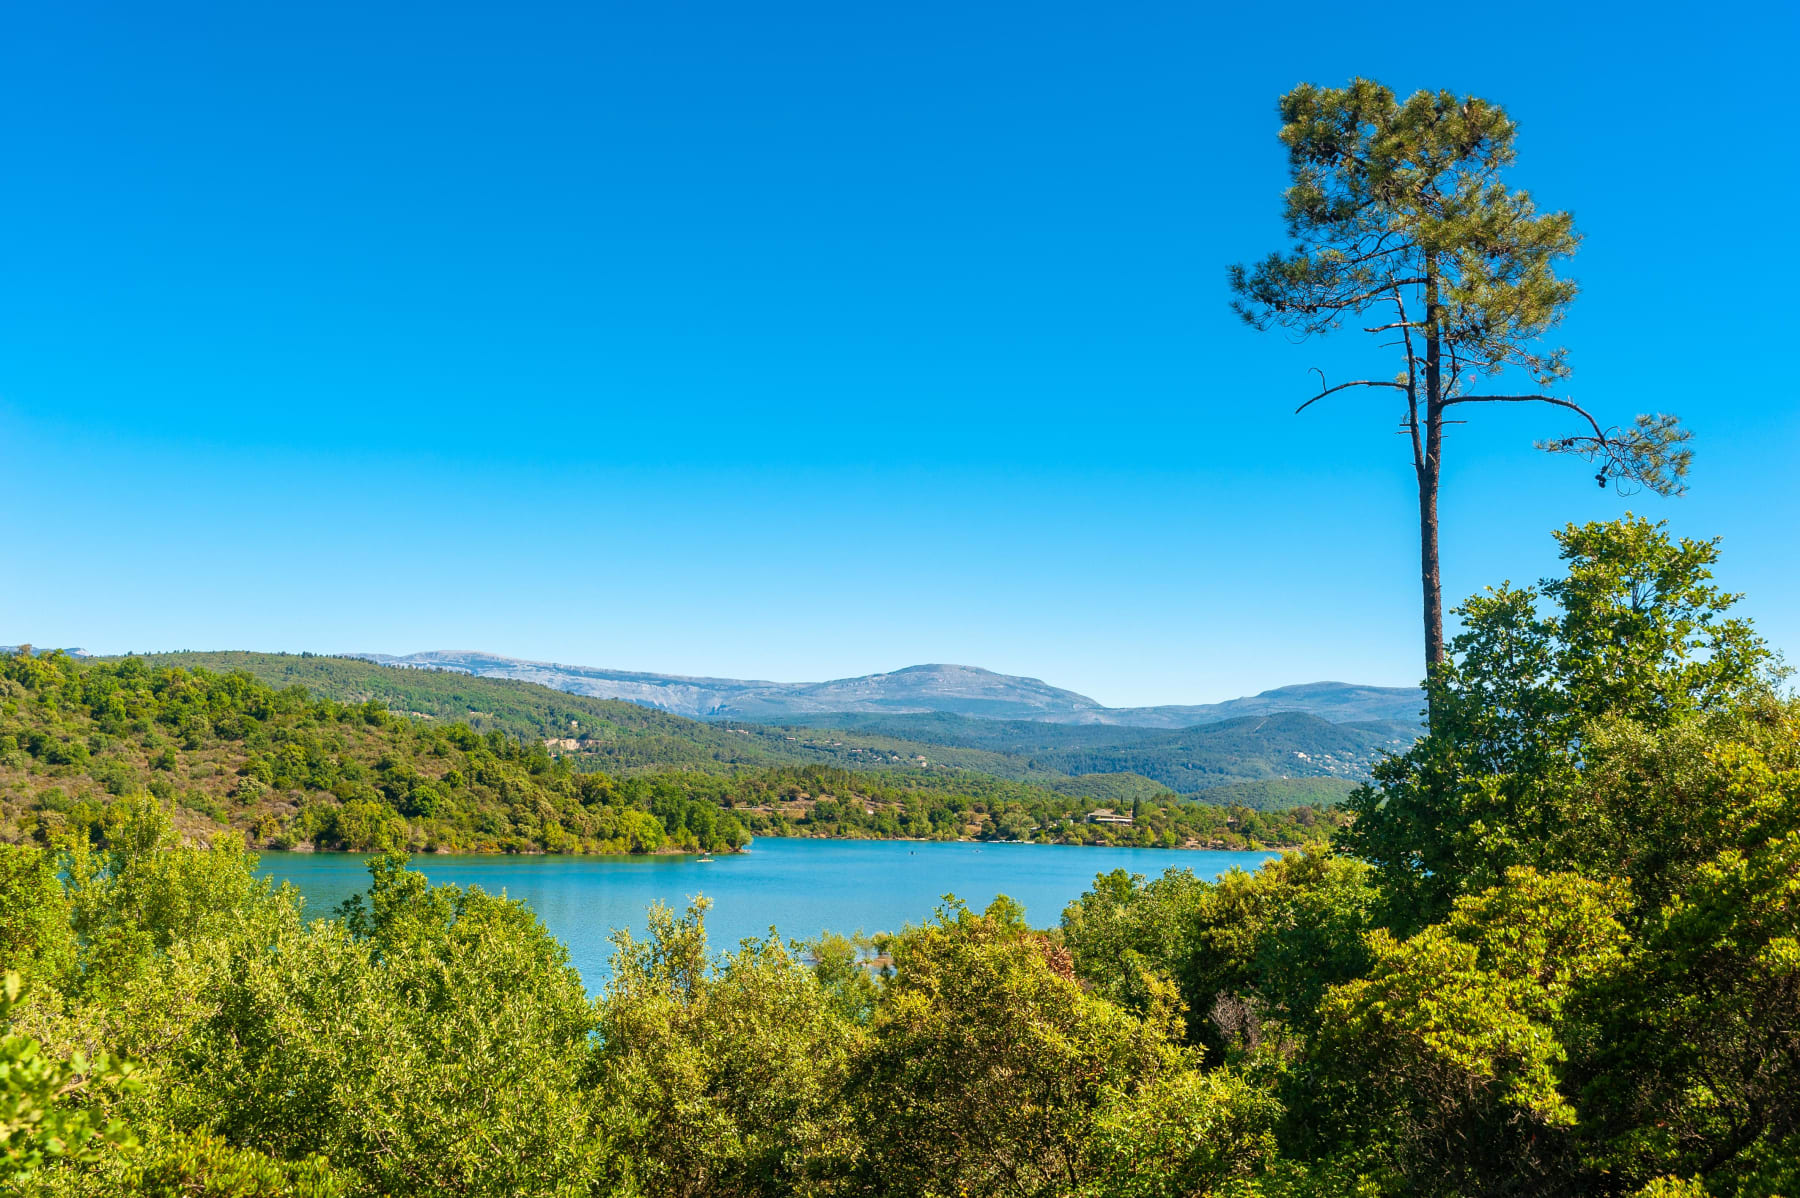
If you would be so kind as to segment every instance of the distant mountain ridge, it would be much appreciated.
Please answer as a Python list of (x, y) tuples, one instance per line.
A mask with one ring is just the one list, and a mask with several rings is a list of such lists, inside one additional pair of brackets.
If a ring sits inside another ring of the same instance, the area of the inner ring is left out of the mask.
[(300, 686), (319, 698), (360, 705), (372, 703), (415, 721), (465, 724), (478, 732), (540, 743), (581, 770), (597, 769), (620, 778), (659, 773), (735, 778), (817, 766), (870, 775), (907, 785), (951, 785), (990, 795), (1011, 786), (1115, 804), (1172, 793), (1269, 810), (1301, 804), (1331, 804), (1366, 779), (1377, 760), (1414, 742), (1419, 725), (1389, 721), (1331, 721), (1303, 712), (1239, 715), (1181, 729), (990, 718), (942, 712), (843, 712), (794, 715), (774, 723), (695, 719), (645, 704), (579, 694), (515, 678), (481, 676), (462, 669), (410, 669), (354, 657), (236, 651), (188, 651), (138, 657), (146, 667), (248, 674), (279, 689)]
[(1300, 712), (1335, 723), (1379, 722), (1417, 725), (1423, 705), (1420, 690), (1321, 682), (1282, 687), (1255, 695), (1212, 704), (1109, 708), (1088, 697), (1032, 678), (1000, 674), (976, 667), (946, 664), (917, 665), (885, 673), (813, 683), (795, 683), (672, 675), (522, 660), (476, 651), (440, 650), (399, 656), (371, 653), (348, 655), (388, 666), (445, 669), (486, 677), (515, 679), (596, 698), (619, 699), (694, 718), (806, 723), (809, 717), (840, 713), (920, 714), (941, 713), (985, 719), (1172, 729), (1199, 726), (1247, 716)]

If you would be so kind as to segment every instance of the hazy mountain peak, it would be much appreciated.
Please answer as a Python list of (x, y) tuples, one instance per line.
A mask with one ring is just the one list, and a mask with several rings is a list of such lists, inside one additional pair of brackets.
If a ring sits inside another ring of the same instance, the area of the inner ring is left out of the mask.
[(351, 655), (393, 666), (448, 669), (482, 676), (512, 678), (599, 698), (622, 699), (697, 718), (777, 722), (825, 713), (854, 712), (899, 714), (940, 712), (980, 718), (1172, 728), (1212, 723), (1236, 717), (1299, 710), (1338, 723), (1378, 720), (1416, 723), (1423, 702), (1417, 688), (1387, 688), (1335, 682), (1318, 682), (1279, 687), (1257, 695), (1214, 704), (1109, 709), (1093, 699), (1034, 678), (1001, 674), (978, 667), (947, 663), (926, 663), (863, 676), (818, 682), (790, 683), (665, 674), (523, 660), (469, 650), (437, 650), (400, 656), (368, 653)]

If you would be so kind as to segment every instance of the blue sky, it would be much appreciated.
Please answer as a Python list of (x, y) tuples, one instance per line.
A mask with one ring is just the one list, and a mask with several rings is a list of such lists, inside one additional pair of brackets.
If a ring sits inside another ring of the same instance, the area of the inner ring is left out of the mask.
[(1446, 6), (1409, 31), (1354, 6), (681, 4), (171, 3), (24, 5), (1, 40), (0, 483), (12, 565), (0, 578), (0, 640), (126, 649), (412, 650), (451, 647), (621, 667), (799, 681), (944, 660), (1039, 676), (1114, 704), (1205, 701), (1321, 677), (1404, 685), (1419, 676), (1414, 494), (1386, 400), (1353, 393), (1295, 418), (1312, 367), (1389, 366), (1356, 336), (1303, 345), (1245, 330), (1226, 309), (1225, 266), (1280, 246), (1275, 98), (1294, 83), (1372, 75), (1401, 90), (1441, 85), (1503, 102), (1522, 125), (1517, 183), (1574, 214), (1586, 240), (1572, 270), (1585, 289), (1562, 333), (1576, 371), (1569, 392), (1610, 418), (1673, 409), (1697, 432), (1692, 494), (1676, 501), (1598, 493), (1577, 463), (1535, 455), (1529, 441), (1562, 428), (1548, 412), (1483, 412), (1448, 449), (1444, 522), (1447, 596), (1552, 569), (1551, 527), (1634, 509), (1725, 543), (1723, 577), (1778, 646), (1800, 649), (1800, 469), (1785, 226), (1798, 161), (1787, 83), (1799, 39), (1792, 5)]

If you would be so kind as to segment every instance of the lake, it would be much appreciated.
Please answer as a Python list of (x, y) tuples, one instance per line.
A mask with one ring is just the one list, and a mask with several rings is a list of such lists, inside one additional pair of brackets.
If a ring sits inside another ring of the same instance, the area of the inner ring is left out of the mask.
[[(607, 975), (610, 931), (623, 926), (643, 935), (646, 907), (657, 900), (681, 910), (691, 895), (703, 894), (714, 901), (707, 922), (711, 947), (722, 950), (775, 926), (784, 938), (809, 938), (827, 930), (842, 933), (891, 931), (927, 919), (947, 892), (980, 909), (1001, 893), (1023, 904), (1031, 924), (1047, 928), (1059, 922), (1063, 907), (1090, 887), (1096, 874), (1121, 869), (1154, 877), (1171, 868), (1186, 868), (1209, 880), (1235, 867), (1253, 870), (1275, 853), (1001, 844), (763, 838), (747, 853), (719, 855), (711, 864), (686, 855), (605, 856), (420, 855), (412, 863), (433, 882), (472, 885), (526, 902), (570, 951), (571, 959), (590, 989), (598, 989)], [(353, 854), (265, 852), (259, 873), (297, 886), (313, 916), (327, 916), (338, 903), (367, 886), (366, 858)]]

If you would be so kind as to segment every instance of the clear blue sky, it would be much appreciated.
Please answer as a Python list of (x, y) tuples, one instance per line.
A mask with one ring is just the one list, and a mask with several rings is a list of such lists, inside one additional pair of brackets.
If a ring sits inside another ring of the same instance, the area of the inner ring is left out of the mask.
[[(1697, 430), (1692, 495), (1628, 505), (1725, 542), (1724, 576), (1777, 645), (1800, 650), (1800, 404), (1791, 363), (1794, 5), (1448, 5), (1401, 24), (1365, 6), (1138, 4), (90, 4), (15, 6), (0, 42), (0, 445), (9, 566), (0, 577), (0, 639), (106, 650), (233, 647), (320, 651), (467, 648), (586, 664), (800, 681), (944, 660), (1039, 676), (1114, 704), (1203, 701), (1322, 677), (1404, 685), (1419, 676), (1414, 495), (1386, 400), (1354, 393), (1295, 418), (1312, 367), (1372, 361), (1359, 337), (1299, 346), (1242, 328), (1226, 309), (1225, 266), (1280, 245), (1275, 98), (1294, 83), (1372, 75), (1399, 89), (1445, 86), (1504, 102), (1523, 127), (1517, 182), (1575, 215), (1586, 242), (1573, 271), (1586, 288), (1563, 332), (1576, 370), (1570, 392), (1610, 417), (1674, 409)], [(1549, 528), (1629, 506), (1528, 443), (1562, 427), (1545, 412), (1484, 412), (1450, 445), (1444, 510), (1447, 594), (1550, 570)]]

